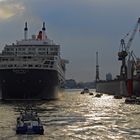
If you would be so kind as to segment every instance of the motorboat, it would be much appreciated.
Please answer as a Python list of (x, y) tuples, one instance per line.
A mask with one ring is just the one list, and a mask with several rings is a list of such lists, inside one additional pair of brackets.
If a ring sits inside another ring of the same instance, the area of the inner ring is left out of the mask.
[(90, 93), (88, 88), (84, 88), (81, 92), (81, 94), (88, 93)]
[(117, 99), (122, 99), (122, 96), (118, 95), (114, 95), (114, 98)]
[(44, 129), (40, 119), (37, 114), (37, 112), (29, 111), (24, 110), (26, 111), (22, 112), (21, 112), (19, 117), (17, 117), (16, 132), (16, 134), (38, 134), (43, 135), (44, 133)]
[(91, 92), (89, 92), (89, 95), (93, 95), (93, 93)]
[(97, 94), (94, 96), (100, 98), (102, 95), (103, 94)]
[(140, 105), (140, 98), (138, 97), (133, 96), (126, 98), (125, 101), (126, 104), (136, 104)]

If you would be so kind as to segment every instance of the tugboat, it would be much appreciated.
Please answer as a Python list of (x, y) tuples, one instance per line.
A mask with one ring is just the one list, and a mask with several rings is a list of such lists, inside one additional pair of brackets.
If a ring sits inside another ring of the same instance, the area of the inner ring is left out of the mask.
[(17, 134), (38, 134), (43, 135), (44, 133), (44, 129), (40, 119), (37, 114), (37, 112), (34, 112), (25, 110), (25, 112), (21, 112), (19, 117), (17, 118), (16, 133)]

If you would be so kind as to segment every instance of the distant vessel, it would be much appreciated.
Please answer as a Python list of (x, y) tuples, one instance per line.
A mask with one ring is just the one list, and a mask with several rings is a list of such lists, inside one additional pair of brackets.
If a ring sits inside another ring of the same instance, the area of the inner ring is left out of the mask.
[(89, 89), (88, 88), (84, 88), (81, 92), (81, 94), (88, 93), (89, 93)]
[(45, 32), (45, 23), (43, 23), (43, 27), (41, 31), (39, 31), (38, 35), (32, 35), (32, 39), (28, 39), (28, 33), (27, 22), (25, 23), (24, 34), (24, 39), (20, 41), (17, 41), (15, 45), (14, 43), (11, 45), (6, 45), (3, 50), (0, 54), (0, 92), (2, 97), (1, 98), (5, 100), (8, 99), (52, 99), (57, 98), (58, 90), (61, 86), (63, 86), (65, 79), (65, 66), (66, 60), (62, 59), (61, 60), (60, 51), (60, 45), (55, 44), (53, 41), (48, 38)]

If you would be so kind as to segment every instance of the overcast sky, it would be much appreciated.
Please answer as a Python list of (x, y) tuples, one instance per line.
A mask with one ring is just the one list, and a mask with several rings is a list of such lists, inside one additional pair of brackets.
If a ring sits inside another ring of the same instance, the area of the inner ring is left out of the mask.
[[(100, 77), (105, 78), (106, 73), (110, 72), (115, 78), (115, 75), (119, 74), (120, 64), (118, 61), (117, 52), (118, 54), (120, 43), (120, 39), (128, 32), (133, 30), (138, 18), (140, 15), (140, 0), (0, 0), (0, 50), (2, 50), (4, 44), (14, 42), (23, 38), (23, 30), (24, 22), (27, 21), (29, 28), (29, 35), (36, 34), (42, 27), (42, 22), (45, 21), (47, 26), (47, 35), (48, 37), (61, 45), (61, 54), (63, 58), (69, 60), (69, 64), (67, 65), (66, 78), (67, 79), (73, 78), (77, 81), (92, 81), (95, 79), (96, 55), (96, 51), (100, 52), (99, 53)], [(140, 57), (140, 37), (137, 32), (134, 42), (131, 47), (135, 52), (136, 56)]]

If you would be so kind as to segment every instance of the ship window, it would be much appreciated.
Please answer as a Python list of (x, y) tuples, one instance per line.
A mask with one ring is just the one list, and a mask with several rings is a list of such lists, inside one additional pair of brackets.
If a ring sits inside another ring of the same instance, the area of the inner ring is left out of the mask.
[(26, 59), (26, 56), (23, 56), (23, 59)]
[(41, 67), (41, 65), (35, 65), (35, 67)]
[(12, 67), (14, 66), (10, 64), (9, 66), (8, 64), (8, 67)]
[(10, 61), (14, 61), (14, 58), (11, 58)]
[(55, 64), (53, 63), (55, 62), (51, 62), (51, 65)]
[(3, 59), (3, 61), (7, 61), (9, 59), (4, 58), (6, 59)]
[(39, 51), (45, 51), (45, 48), (38, 48)]
[(27, 66), (31, 67), (34, 66), (30, 64)]
[(48, 65), (44, 65), (44, 67), (48, 67)]
[(37, 49), (33, 48), (28, 48), (29, 51), (35, 51)]
[(27, 49), (23, 48), (22, 47), (22, 51), (25, 51)]
[(40, 55), (45, 55), (45, 52), (39, 52)]
[(28, 52), (28, 54), (35, 54), (32, 52)]
[(6, 50), (9, 51), (13, 51), (15, 49), (11, 48), (7, 48)]
[(0, 66), (5, 67), (8, 65), (4, 64)]
[(45, 64), (49, 64), (51, 62), (49, 61), (45, 61), (44, 65)]
[(50, 54), (54, 55), (57, 55), (57, 52), (53, 52)]
[(6, 51), (9, 51), (9, 48), (7, 48)]
[(48, 44), (48, 42), (43, 42), (43, 44)]
[(55, 51), (58, 51), (58, 48), (54, 48)]
[(22, 49), (23, 48), (18, 48), (18, 51), (21, 51)]

